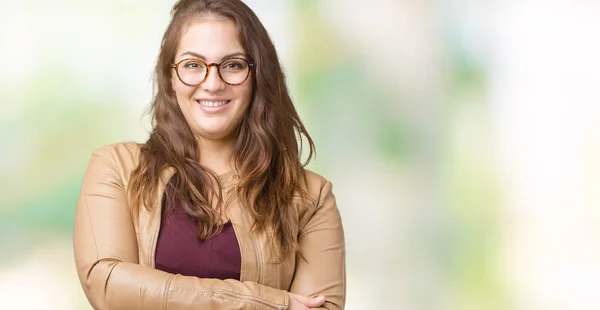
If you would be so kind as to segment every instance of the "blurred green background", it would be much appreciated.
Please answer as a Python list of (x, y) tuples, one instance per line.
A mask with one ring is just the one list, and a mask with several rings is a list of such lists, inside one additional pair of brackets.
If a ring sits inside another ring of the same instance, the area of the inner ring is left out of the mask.
[[(600, 208), (600, 42), (598, 38), (600, 3), (593, 1), (540, 3), (530, 0), (519, 2), (494, 1), (338, 0), (247, 0), (271, 34), (287, 72), (293, 99), (317, 145), (318, 155), (309, 167), (332, 181), (346, 230), (348, 286), (347, 309), (461, 309), (600, 309)], [(65, 0), (49, 1), (0, 1), (0, 299), (3, 309), (90, 309), (77, 280), (72, 253), (72, 228), (76, 201), (86, 165), (93, 150), (110, 143), (127, 140), (144, 141), (150, 127), (143, 113), (152, 96), (151, 73), (173, 1), (108, 0), (99, 2)]]

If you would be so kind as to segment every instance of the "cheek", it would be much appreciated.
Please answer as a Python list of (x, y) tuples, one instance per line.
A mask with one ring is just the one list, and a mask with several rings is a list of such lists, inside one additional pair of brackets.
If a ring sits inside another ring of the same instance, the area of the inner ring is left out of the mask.
[(182, 84), (178, 81), (177, 77), (172, 77), (171, 82), (171, 86), (177, 97), (184, 93), (183, 92)]
[(183, 84), (175, 77), (175, 78), (171, 80), (171, 86), (175, 94), (175, 96), (181, 108), (181, 104), (187, 101), (188, 101), (194, 90), (194, 89)]
[(239, 96), (243, 99), (246, 107), (249, 106), (250, 102), (252, 99), (252, 83), (242, 85), (245, 87), (241, 88), (240, 89)]
[(240, 91), (239, 96), (242, 100), (243, 105), (241, 109), (240, 110), (240, 114), (244, 114), (248, 112), (252, 98), (252, 89), (250, 88), (248, 89), (244, 89)]
[(179, 109), (183, 114), (185, 118), (189, 122), (187, 108), (188, 110), (188, 105), (185, 104), (186, 100), (186, 93), (187, 89), (177, 80), (177, 76), (176, 78), (171, 80), (171, 85), (172, 89), (175, 94), (176, 103)]

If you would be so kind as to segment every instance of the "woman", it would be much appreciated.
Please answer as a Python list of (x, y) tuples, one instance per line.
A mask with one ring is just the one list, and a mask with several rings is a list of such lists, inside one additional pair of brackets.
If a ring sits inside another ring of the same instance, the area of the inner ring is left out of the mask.
[(343, 309), (345, 300), (345, 246), (341, 220), (329, 182), (322, 177), (303, 168), (297, 138), (305, 137), (310, 147), (309, 160), (315, 148), (291, 101), (275, 49), (266, 31), (254, 13), (240, 0), (181, 0), (174, 6), (171, 21), (164, 35), (155, 71), (157, 90), (152, 105), (153, 129), (146, 144), (122, 143), (102, 147), (93, 154), (85, 175), (77, 208), (74, 231), (74, 248), (77, 271), (86, 296), (95, 309)]

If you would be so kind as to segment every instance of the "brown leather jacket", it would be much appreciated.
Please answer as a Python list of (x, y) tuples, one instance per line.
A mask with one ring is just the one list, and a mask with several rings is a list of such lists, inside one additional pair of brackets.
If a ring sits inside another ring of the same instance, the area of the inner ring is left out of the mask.
[[(167, 273), (154, 268), (155, 251), (161, 216), (161, 192), (149, 212), (144, 206), (133, 206), (128, 203), (127, 192), (130, 172), (137, 166), (139, 149), (135, 143), (119, 143), (101, 148), (93, 154), (86, 172), (77, 206), (74, 230), (74, 251), (77, 270), (80, 281), (87, 298), (95, 309), (168, 309), (172, 310), (195, 309), (287, 309), (289, 302), (288, 291), (310, 297), (325, 296), (326, 302), (320, 309), (343, 309), (345, 301), (345, 245), (341, 220), (332, 191), (332, 184), (320, 176), (307, 170), (308, 192), (314, 203), (294, 203), (300, 249), (306, 260), (290, 255), (281, 263), (273, 262), (278, 253), (278, 245), (264, 234), (250, 233), (251, 223), (249, 213), (235, 201), (226, 211), (234, 227), (239, 244), (242, 259), (240, 281), (191, 277)], [(224, 192), (235, 188), (236, 178), (233, 174), (221, 180)], [(173, 174), (173, 169), (166, 169), (161, 176), (161, 189)]]

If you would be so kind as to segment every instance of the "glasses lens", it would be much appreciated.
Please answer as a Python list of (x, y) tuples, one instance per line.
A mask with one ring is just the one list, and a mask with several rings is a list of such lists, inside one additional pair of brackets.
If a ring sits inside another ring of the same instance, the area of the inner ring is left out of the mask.
[(224, 61), (219, 67), (220, 74), (224, 81), (229, 84), (239, 84), (243, 82), (247, 79), (249, 72), (249, 66), (248, 62), (243, 59), (234, 58)]
[(178, 73), (180, 78), (185, 84), (192, 85), (196, 85), (200, 84), (206, 75), (207, 69), (205, 64), (197, 60), (189, 59), (191, 60), (185, 60), (179, 64), (178, 69)]

